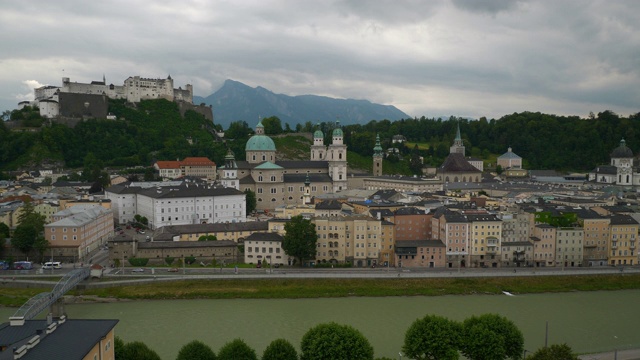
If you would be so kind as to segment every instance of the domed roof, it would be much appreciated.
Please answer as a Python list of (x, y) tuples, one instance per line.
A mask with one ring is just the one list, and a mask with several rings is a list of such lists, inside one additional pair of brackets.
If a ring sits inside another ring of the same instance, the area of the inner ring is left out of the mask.
[(323, 132), (319, 129), (315, 131), (313, 135), (314, 138), (324, 138), (324, 136)]
[(611, 158), (633, 158), (633, 152), (630, 148), (626, 146), (626, 142), (623, 138), (620, 142), (620, 146), (614, 149), (610, 155)]
[(341, 128), (337, 128), (333, 130), (333, 137), (343, 137), (343, 132)]
[(245, 147), (245, 151), (276, 151), (275, 144), (271, 138), (265, 135), (253, 135), (247, 142)]

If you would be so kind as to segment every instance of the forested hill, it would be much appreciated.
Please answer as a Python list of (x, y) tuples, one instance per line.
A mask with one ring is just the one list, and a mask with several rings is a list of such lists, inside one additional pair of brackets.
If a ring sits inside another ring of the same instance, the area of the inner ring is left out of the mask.
[(442, 160), (448, 153), (456, 132), (456, 126), (459, 120), (462, 136), (468, 155), (488, 160), (492, 158), (492, 154), (501, 155), (511, 146), (514, 152), (523, 158), (529, 169), (548, 169), (572, 171), (590, 171), (597, 165), (609, 163), (609, 154), (624, 138), (628, 147), (637, 155), (640, 151), (640, 112), (625, 118), (621, 117), (610, 111), (605, 111), (584, 119), (574, 116), (569, 117), (530, 112), (516, 113), (494, 120), (482, 119), (478, 120), (452, 119), (457, 121), (445, 121), (424, 118), (418, 119), (407, 119), (394, 122), (385, 121), (373, 122), (363, 126), (355, 125), (345, 127), (345, 137), (350, 149), (366, 156), (372, 155), (376, 132), (387, 142), (382, 148), (390, 146), (388, 142), (392, 135), (398, 134), (403, 135), (411, 142), (419, 142), (421, 146), (420, 154), (431, 164), (440, 165)]
[[(394, 146), (399, 148), (401, 157), (387, 159), (400, 165), (414, 161), (419, 156), (423, 156), (426, 164), (439, 166), (448, 153), (459, 123), (468, 155), (492, 162), (510, 146), (516, 154), (524, 158), (527, 168), (575, 171), (589, 171), (597, 165), (609, 162), (609, 153), (624, 139), (636, 155), (640, 152), (640, 113), (622, 118), (609, 110), (585, 119), (528, 112), (507, 115), (497, 120), (435, 119), (420, 118), (395, 121), (372, 121), (366, 124), (344, 126), (345, 141), (352, 155), (350, 165), (363, 168), (370, 165), (376, 134), (380, 135), (384, 149)], [(234, 151), (238, 160), (244, 160), (244, 146), (254, 127), (244, 122), (234, 122), (226, 130), (227, 144), (217, 141), (211, 131), (214, 125), (195, 112), (189, 110), (182, 119), (175, 103), (164, 100), (142, 101), (136, 108), (127, 107), (122, 101), (110, 101), (110, 110), (119, 120), (90, 120), (79, 123), (74, 129), (58, 124), (39, 126), (42, 121), (34, 121), (38, 111), (16, 110), (11, 114), (14, 119), (23, 118), (25, 129), (34, 131), (12, 131), (0, 121), (0, 171), (37, 168), (45, 164), (76, 168), (92, 169), (108, 167), (149, 166), (156, 160), (170, 160), (192, 156), (207, 156), (221, 166), (228, 146)], [(271, 134), (286, 133), (279, 119), (272, 117), (263, 119), (266, 131)], [(334, 122), (324, 122), (321, 126), (328, 145)], [(402, 146), (391, 144), (392, 135), (404, 135), (410, 143)], [(302, 132), (314, 132), (315, 126), (310, 122), (295, 128)], [(386, 168), (418, 172), (419, 168), (407, 165)], [(280, 146), (285, 147), (288, 142), (282, 141)], [(286, 153), (285, 149), (278, 149), (280, 153)]]
[[(182, 119), (176, 103), (165, 100), (142, 101), (136, 108), (127, 107), (121, 100), (110, 100), (109, 111), (117, 116), (118, 120), (107, 120), (93, 119), (78, 123), (73, 129), (60, 124), (44, 125), (37, 131), (10, 131), (4, 124), (0, 122), (0, 170), (8, 170), (33, 167), (49, 164), (74, 168), (86, 167), (87, 163), (111, 167), (149, 165), (155, 160), (173, 160), (190, 156), (206, 156), (222, 162), (225, 152), (223, 144), (214, 142), (214, 137), (211, 132), (214, 126), (201, 115), (193, 111), (187, 111)], [(25, 110), (15, 110), (12, 114), (12, 119), (32, 116), (24, 116)], [(188, 138), (194, 144), (189, 146)]]

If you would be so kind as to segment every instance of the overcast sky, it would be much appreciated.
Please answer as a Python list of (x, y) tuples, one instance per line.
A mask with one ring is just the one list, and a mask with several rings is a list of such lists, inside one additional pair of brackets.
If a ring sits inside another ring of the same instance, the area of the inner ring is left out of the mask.
[(32, 88), (42, 85), (61, 85), (62, 76), (81, 83), (106, 78), (107, 83), (121, 85), (128, 76), (138, 75), (149, 78), (173, 77), (175, 86), (193, 83), (195, 95), (206, 96), (216, 91), (226, 78), (289, 95), (315, 94), (339, 98), (366, 99), (377, 103), (393, 105), (412, 116), (435, 116), (448, 115), (496, 118), (515, 112), (529, 111), (582, 116), (608, 109), (625, 116), (640, 112), (640, 1), (611, 1), (411, 0), (338, 0), (304, 1), (300, 0), (152, 1), (20, 0), (0, 3), (0, 110), (15, 109), (19, 101), (33, 98)]

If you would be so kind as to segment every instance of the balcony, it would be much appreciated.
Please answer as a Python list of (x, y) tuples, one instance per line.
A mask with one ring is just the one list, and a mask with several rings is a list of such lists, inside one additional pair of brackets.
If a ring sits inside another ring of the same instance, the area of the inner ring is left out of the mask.
[(619, 246), (615, 243), (612, 243), (611, 245), (611, 249), (617, 249), (618, 247)]

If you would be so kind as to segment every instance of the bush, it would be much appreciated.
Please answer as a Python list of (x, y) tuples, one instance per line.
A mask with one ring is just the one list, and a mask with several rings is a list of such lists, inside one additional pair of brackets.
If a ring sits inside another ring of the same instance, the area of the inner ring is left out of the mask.
[(149, 360), (162, 360), (157, 353), (149, 348), (146, 344), (138, 341), (127, 343), (124, 347), (124, 359)]
[(297, 360), (298, 356), (296, 351), (294, 347), (291, 343), (284, 339), (276, 339), (269, 344), (263, 353), (262, 360)]
[(340, 263), (336, 264), (328, 263), (318, 263), (314, 266), (317, 268), (351, 268), (352, 266), (352, 264), (348, 262), (344, 263)]
[(176, 359), (177, 360), (216, 360), (216, 356), (212, 349), (207, 345), (200, 341), (194, 340), (183, 346), (180, 350)]
[(196, 262), (196, 258), (192, 256), (190, 256), (185, 258), (185, 263), (189, 265), (194, 264)]
[(170, 266), (171, 265), (172, 265), (175, 260), (175, 259), (176, 258), (167, 256), (165, 259), (165, 263)]
[(130, 265), (138, 267), (139, 266), (146, 266), (149, 260), (148, 258), (141, 258), (131, 257), (133, 258), (129, 258), (128, 261)]
[(423, 318), (414, 321), (405, 334), (404, 344), (402, 348), (407, 357), (415, 359), (446, 359), (455, 360), (459, 358), (458, 348), (460, 343), (460, 339), (461, 325), (446, 318), (434, 315), (428, 315)]
[(218, 359), (223, 360), (257, 360), (257, 356), (255, 351), (246, 344), (242, 339), (236, 339), (232, 341), (227, 343), (219, 350)]
[(318, 325), (310, 329), (303, 337), (301, 343), (301, 360), (308, 360), (341, 359), (348, 360), (373, 360), (373, 348), (359, 330), (347, 325), (341, 325), (332, 322)]

